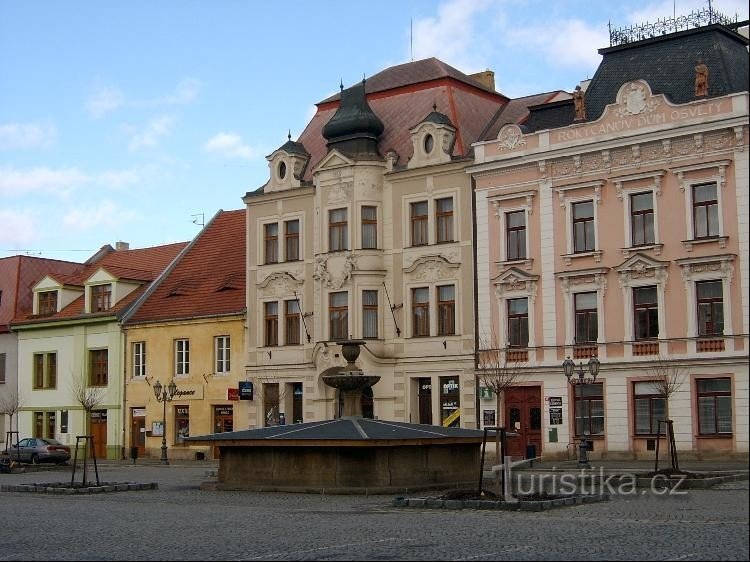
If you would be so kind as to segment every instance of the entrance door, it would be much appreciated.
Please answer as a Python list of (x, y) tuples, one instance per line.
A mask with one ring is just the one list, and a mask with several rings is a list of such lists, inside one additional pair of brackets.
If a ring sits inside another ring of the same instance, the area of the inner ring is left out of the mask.
[[(233, 431), (233, 406), (229, 405), (224, 406), (214, 406), (214, 433), (221, 433)], [(220, 451), (218, 446), (214, 445), (213, 448), (213, 458), (217, 460), (220, 456)]]
[(511, 432), (519, 433), (517, 437), (510, 436), (507, 440), (508, 448), (507, 454), (518, 459), (527, 458), (527, 450), (533, 446), (535, 456), (540, 456), (542, 451), (541, 427), (542, 423), (541, 415), (542, 411), (541, 404), (541, 387), (532, 386), (530, 387), (513, 387), (505, 390), (504, 395), (506, 428)]
[(137, 447), (138, 451), (138, 457), (142, 459), (145, 455), (145, 410), (142, 408), (131, 408), (131, 421), (130, 444), (131, 447)]
[(106, 458), (107, 444), (107, 410), (95, 410), (91, 412), (90, 425), (90, 433), (93, 437), (94, 445), (95, 458), (102, 459)]

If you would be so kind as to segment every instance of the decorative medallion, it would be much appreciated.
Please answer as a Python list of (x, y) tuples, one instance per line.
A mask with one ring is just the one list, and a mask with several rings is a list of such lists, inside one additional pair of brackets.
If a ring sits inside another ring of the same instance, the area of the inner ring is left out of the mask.
[(497, 138), (499, 142), (499, 148), (504, 148), (510, 150), (512, 150), (518, 147), (522, 147), (526, 145), (526, 141), (522, 138), (523, 134), (519, 126), (514, 124), (509, 124), (502, 127)]
[(327, 288), (337, 290), (341, 288), (351, 277), (356, 265), (354, 255), (351, 251), (328, 254), (323, 254), (316, 256), (314, 267), (314, 278), (322, 283)]

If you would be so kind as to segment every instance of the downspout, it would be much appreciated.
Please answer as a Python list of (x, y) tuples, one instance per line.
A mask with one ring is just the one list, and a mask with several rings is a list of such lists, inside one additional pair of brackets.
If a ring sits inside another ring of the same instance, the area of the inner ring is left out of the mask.
[(122, 421), (121, 430), (122, 434), (121, 441), (121, 459), (123, 460), (127, 459), (126, 454), (127, 449), (125, 440), (126, 436), (127, 409), (127, 386), (126, 382), (127, 374), (127, 333), (121, 325), (122, 341), (122, 414)]
[(477, 215), (476, 202), (476, 184), (474, 176), (471, 174), (472, 229), (473, 276), (473, 297), (474, 319), (474, 370), (475, 392), (475, 417), (476, 429), (480, 429), (480, 410), (478, 366), (478, 274), (477, 251), (477, 228), (476, 219)]

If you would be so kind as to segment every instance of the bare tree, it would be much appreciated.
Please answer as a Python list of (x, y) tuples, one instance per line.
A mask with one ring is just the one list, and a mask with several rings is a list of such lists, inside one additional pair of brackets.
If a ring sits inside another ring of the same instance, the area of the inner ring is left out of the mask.
[[(647, 369), (652, 379), (652, 385), (657, 395), (664, 400), (664, 420), (659, 420), (664, 422), (667, 441), (668, 452), (673, 470), (679, 471), (678, 457), (674, 435), (673, 422), (670, 418), (669, 411), (669, 400), (682, 386), (687, 376), (687, 368), (682, 364), (663, 356), (659, 354)], [(657, 441), (655, 471), (658, 471), (659, 455), (658, 438)], [(657, 421), (659, 429), (661, 424)]]
[[(13, 419), (18, 413), (23, 405), (18, 393), (15, 389), (6, 391), (2, 397), (0, 397), (0, 415), (9, 415), (9, 424), (8, 431), (9, 433), (13, 431)], [(6, 450), (12, 443), (6, 442)], [(18, 427), (18, 421), (16, 417), (16, 430)]]
[(72, 378), (71, 387), (71, 391), (76, 402), (80, 404), (84, 410), (88, 419), (92, 411), (98, 407), (102, 402), (106, 393), (106, 387), (92, 387), (87, 384), (85, 373), (82, 373), (80, 376)]
[[(492, 340), (480, 339), (477, 355), (477, 372), (479, 385), (491, 389), (495, 396), (498, 422), (501, 415), (501, 405), (505, 390), (517, 384), (522, 376), (519, 362), (509, 361), (509, 346), (502, 348), (492, 347)], [(496, 442), (496, 458), (500, 460), (499, 443)]]

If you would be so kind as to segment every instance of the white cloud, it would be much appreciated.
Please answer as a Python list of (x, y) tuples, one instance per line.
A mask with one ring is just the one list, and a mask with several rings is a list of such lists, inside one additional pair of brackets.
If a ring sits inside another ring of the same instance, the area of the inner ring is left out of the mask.
[(124, 101), (124, 97), (121, 91), (112, 87), (99, 86), (86, 103), (86, 108), (90, 115), (95, 118), (99, 118), (123, 105)]
[[(609, 36), (606, 26), (593, 25), (578, 19), (557, 20), (555, 24), (556, 33), (548, 34), (548, 26), (529, 27), (513, 30), (507, 30), (506, 40), (511, 38), (511, 42), (534, 50), (542, 54), (549, 63), (566, 66), (587, 66), (595, 69), (601, 60), (601, 56), (596, 50), (609, 43)], [(575, 40), (570, 39), (575, 36)]]
[(131, 138), (129, 144), (129, 150), (136, 150), (153, 147), (157, 145), (161, 139), (170, 133), (174, 124), (175, 120), (172, 116), (165, 115), (150, 120), (141, 130), (137, 130), (133, 127), (127, 127), (131, 132)]
[(40, 192), (57, 194), (63, 196), (70, 191), (92, 184), (106, 188), (115, 189), (137, 183), (140, 179), (140, 175), (137, 170), (130, 169), (105, 171), (98, 174), (87, 174), (76, 168), (52, 169), (44, 167), (26, 170), (10, 168), (0, 168), (0, 195), (20, 197), (27, 194)]
[(226, 158), (252, 159), (258, 156), (258, 151), (247, 145), (242, 143), (242, 139), (240, 135), (233, 133), (224, 133), (222, 132), (215, 135), (205, 143), (203, 149), (207, 152), (217, 154)]
[(35, 123), (12, 123), (0, 124), (0, 149), (23, 149), (43, 147), (47, 147), (55, 142), (57, 135), (57, 130), (55, 125)]
[(95, 204), (86, 206), (85, 207), (78, 205), (63, 216), (63, 224), (67, 227), (76, 230), (88, 230), (103, 225), (108, 226), (114, 224), (122, 225), (123, 222), (132, 220), (135, 214), (131, 211), (125, 211), (112, 201), (104, 200)]
[(474, 60), (484, 48), (478, 43), (479, 36), (475, 31), (475, 18), (493, 4), (487, 0), (451, 0), (440, 5), (437, 16), (414, 21), (412, 27), (412, 59), (417, 60), (432, 57), (438, 58), (452, 65), (469, 71), (481, 69), (481, 65)]
[(37, 223), (36, 217), (33, 211), (22, 209), (0, 209), (0, 222), (3, 226), (0, 230), (0, 247), (7, 248), (24, 247), (37, 240), (39, 235), (39, 227)]
[(192, 103), (198, 97), (202, 84), (199, 80), (192, 78), (188, 78), (181, 81), (177, 86), (175, 92), (171, 95), (167, 96), (163, 99), (163, 103), (170, 105), (186, 105)]

